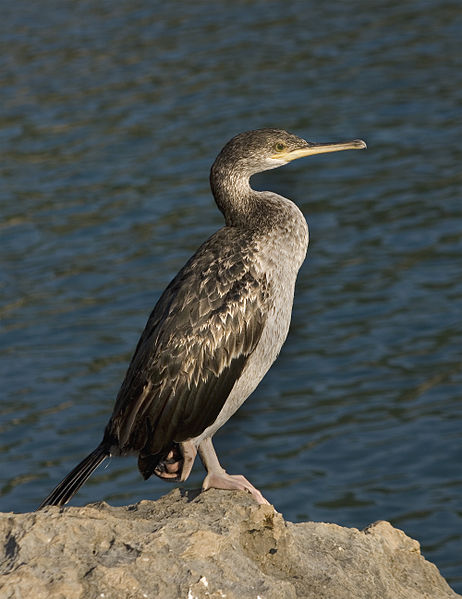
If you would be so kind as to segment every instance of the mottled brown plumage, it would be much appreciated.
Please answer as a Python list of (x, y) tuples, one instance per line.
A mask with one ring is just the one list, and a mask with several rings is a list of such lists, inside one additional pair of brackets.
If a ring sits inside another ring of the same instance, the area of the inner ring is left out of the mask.
[(247, 490), (261, 503), (267, 502), (244, 477), (228, 475), (220, 466), (211, 441), (213, 435), (239, 407), (258, 384), (277, 356), (288, 332), (296, 277), (305, 256), (308, 243), (308, 229), (303, 215), (291, 201), (271, 192), (256, 192), (249, 186), (251, 174), (283, 165), (293, 159), (316, 153), (365, 147), (364, 143), (357, 140), (343, 144), (312, 144), (282, 130), (265, 129), (239, 134), (223, 148), (211, 169), (211, 188), (218, 206), (225, 216), (226, 225), (202, 245), (175, 277), (159, 299), (141, 336), (121, 387), (101, 444), (70, 473), (40, 505), (63, 505), (73, 496), (98, 465), (109, 455), (137, 454), (139, 468), (145, 479), (154, 474), (169, 480), (184, 480), (189, 476), (197, 450), (208, 472), (203, 486)]
[[(201, 247), (165, 290), (149, 319), (119, 393), (111, 420), (106, 430), (107, 444), (116, 445), (121, 453), (139, 451), (141, 458), (170, 450), (172, 442), (181, 442), (199, 435), (215, 421), (235, 382), (241, 374), (249, 355), (253, 352), (261, 336), (266, 316), (270, 285), (253, 267), (249, 252), (241, 251), (251, 245), (251, 235), (243, 234), (233, 228), (223, 228)], [(147, 477), (154, 473), (143, 469), (143, 475)]]

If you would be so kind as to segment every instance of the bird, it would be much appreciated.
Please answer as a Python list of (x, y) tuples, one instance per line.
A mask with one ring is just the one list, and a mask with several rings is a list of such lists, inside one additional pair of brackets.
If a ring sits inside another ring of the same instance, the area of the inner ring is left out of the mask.
[(244, 132), (235, 136), (224, 146), (211, 167), (210, 184), (215, 201), (226, 223), (202, 244), (168, 285), (152, 311), (129, 364), (101, 443), (66, 476), (41, 503), (37, 510), (49, 505), (63, 506), (70, 500), (99, 465), (110, 456), (137, 455), (139, 472), (146, 480), (153, 474), (165, 480), (182, 483), (189, 477), (197, 452), (207, 472), (201, 490), (212, 488), (247, 491), (261, 505), (269, 502), (243, 475), (229, 475), (220, 464), (211, 439), (252, 393), (278, 356), (289, 330), (296, 278), (307, 252), (309, 236), (307, 223), (300, 209), (289, 199), (270, 191), (256, 191), (250, 185), (251, 175), (282, 166), (296, 159), (317, 154), (368, 147), (362, 139), (336, 143), (311, 143), (282, 129), (265, 128)]

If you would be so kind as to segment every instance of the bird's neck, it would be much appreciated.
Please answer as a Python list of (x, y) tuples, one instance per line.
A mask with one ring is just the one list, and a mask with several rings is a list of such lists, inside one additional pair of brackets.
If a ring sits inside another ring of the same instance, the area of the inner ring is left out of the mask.
[(221, 168), (215, 163), (212, 168), (210, 179), (212, 191), (216, 202), (225, 217), (226, 225), (244, 230), (250, 231), (254, 234), (261, 235), (267, 246), (271, 246), (273, 255), (278, 252), (281, 257), (285, 255), (296, 272), (305, 258), (309, 238), (307, 224), (303, 215), (296, 205), (290, 200), (272, 192), (261, 192), (253, 190), (250, 186), (249, 177), (241, 174), (243, 170)]
[(224, 168), (218, 164), (214, 164), (211, 171), (210, 178), (211, 189), (218, 207), (225, 217), (227, 226), (244, 226), (249, 223), (249, 219), (255, 209), (255, 204), (258, 200), (258, 193), (250, 187), (249, 176), (237, 170)]
[(256, 191), (251, 188), (249, 181), (251, 173), (242, 168), (231, 168), (226, 164), (220, 164), (220, 156), (212, 167), (210, 178), (211, 187), (216, 203), (225, 217), (226, 225), (261, 234), (267, 239), (273, 239), (284, 240), (285, 248), (291, 248), (294, 243), (293, 251), (300, 254), (299, 267), (305, 255), (308, 242), (308, 230), (306, 221), (302, 213), (291, 200), (269, 191)]

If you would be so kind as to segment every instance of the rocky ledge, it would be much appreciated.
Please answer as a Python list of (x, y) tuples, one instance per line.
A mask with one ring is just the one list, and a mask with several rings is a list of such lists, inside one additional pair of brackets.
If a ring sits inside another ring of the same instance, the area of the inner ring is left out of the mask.
[(295, 524), (288, 522), (270, 506), (258, 506), (244, 493), (211, 490), (200, 494), (176, 490), (156, 501), (143, 501), (133, 506), (111, 507), (105, 503), (66, 508), (49, 507), (37, 513), (19, 514), (1, 514), (0, 522), (2, 538), (0, 597), (4, 599), (135, 599), (150, 598), (173, 599), (289, 599), (293, 598), (320, 599), (438, 599), (460, 597), (452, 591), (435, 566), (424, 559), (420, 553), (419, 543), (384, 521), (374, 523), (362, 531), (323, 523), (311, 522)]

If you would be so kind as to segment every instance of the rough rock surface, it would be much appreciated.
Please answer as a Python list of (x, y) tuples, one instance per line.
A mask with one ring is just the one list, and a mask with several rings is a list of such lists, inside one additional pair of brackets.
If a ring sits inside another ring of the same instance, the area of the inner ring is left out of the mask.
[(1, 514), (0, 521), (2, 543), (0, 591), (0, 599), (140, 599), (144, 598), (181, 599), (289, 599), (293, 598), (322, 599), (438, 599), (459, 597), (450, 588), (434, 566), (421, 556), (418, 543), (384, 521), (373, 524), (361, 531), (330, 524), (311, 522), (296, 524), (287, 522), (270, 506), (260, 506), (244, 493), (211, 490), (204, 493), (182, 492), (177, 489), (157, 501), (144, 501), (129, 507), (112, 507), (104, 503), (81, 507), (60, 508), (49, 507), (38, 513), (18, 514)]

